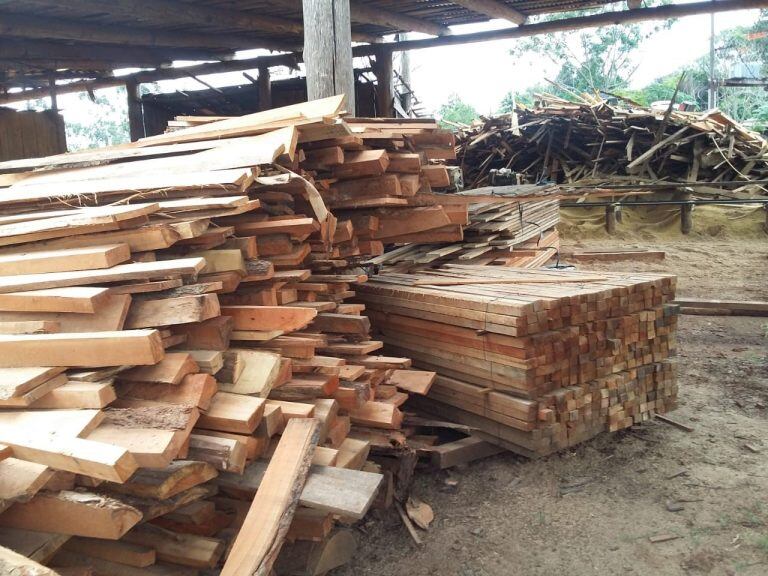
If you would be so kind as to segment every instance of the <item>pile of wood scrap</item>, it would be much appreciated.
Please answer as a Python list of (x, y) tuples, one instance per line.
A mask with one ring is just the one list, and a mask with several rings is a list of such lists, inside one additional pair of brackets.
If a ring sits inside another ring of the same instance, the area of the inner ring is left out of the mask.
[(413, 399), (411, 404), (436, 416), (473, 427), (481, 438), (525, 455), (542, 455), (582, 442), (602, 432), (620, 430), (676, 408), (677, 390), (674, 366), (670, 358), (675, 349), (677, 308), (674, 304), (676, 277), (667, 275), (518, 270), (510, 268), (450, 265), (418, 274), (382, 274), (358, 288), (358, 297), (365, 303), (375, 331), (381, 334), (389, 352), (411, 356), (416, 366), (439, 373), (427, 396)]
[(463, 168), (466, 187), (471, 188), (488, 184), (492, 170), (507, 169), (520, 174), (529, 182), (545, 181), (567, 183), (593, 178), (609, 180), (617, 176), (631, 177), (636, 180), (683, 182), (722, 182), (739, 181), (733, 187), (743, 187), (750, 180), (764, 180), (768, 175), (768, 143), (758, 134), (748, 130), (720, 111), (701, 113), (677, 111), (655, 111), (624, 100), (616, 104), (594, 98), (574, 102), (543, 95), (536, 108), (519, 107), (515, 113), (486, 119), (460, 132), (457, 148), (458, 164)]
[[(409, 171), (388, 171), (388, 151), (371, 149), (339, 119), (344, 99), (331, 99), (195, 126), (124, 146), (0, 164), (0, 405), (0, 564), (2, 572), (187, 575), (210, 569), (226, 574), (323, 573), (349, 558), (355, 539), (336, 523), (361, 518), (374, 503), (385, 505), (408, 488), (393, 482), (409, 475), (389, 458), (369, 462), (370, 439), (399, 431), (403, 415), (399, 408), (411, 393), (425, 393), (435, 374), (411, 370), (409, 358), (375, 356), (383, 342), (372, 340), (364, 306), (347, 302), (367, 277), (353, 262), (379, 253), (374, 241), (358, 240), (353, 215), (342, 221), (328, 209), (332, 187), (358, 176), (358, 185), (389, 177), (402, 194), (401, 174), (423, 179), (420, 154)], [(343, 150), (328, 170), (307, 166), (314, 151)], [(370, 214), (365, 231), (379, 230)], [(337, 145), (353, 141), (354, 150)]]

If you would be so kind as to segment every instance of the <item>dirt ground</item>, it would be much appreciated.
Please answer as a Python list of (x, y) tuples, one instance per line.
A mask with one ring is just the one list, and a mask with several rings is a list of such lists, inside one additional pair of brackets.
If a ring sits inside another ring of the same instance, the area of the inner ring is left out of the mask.
[[(379, 575), (544, 576), (563, 574), (573, 576), (629, 574), (663, 576), (699, 574), (761, 576), (768, 574), (768, 318), (681, 316), (678, 352), (680, 408), (670, 416), (695, 428), (691, 434), (657, 421), (616, 434), (605, 434), (575, 449), (533, 462), (507, 453), (444, 472), (420, 472), (413, 493), (433, 507), (436, 518), (430, 530), (421, 533), (425, 546), (415, 547), (395, 512), (375, 512), (359, 530), (360, 549), (352, 564), (338, 571), (342, 576)], [(639, 216), (626, 214), (617, 237), (605, 237), (595, 219), (582, 223), (583, 215), (564, 215), (563, 248), (604, 249), (634, 247), (667, 251), (666, 261), (657, 264), (611, 264), (610, 269), (672, 272), (679, 275), (678, 296), (768, 300), (768, 236), (761, 229), (762, 214), (721, 213), (698, 219), (694, 234), (682, 238), (672, 222), (649, 222)], [(678, 538), (651, 544), (649, 537), (665, 534)]]

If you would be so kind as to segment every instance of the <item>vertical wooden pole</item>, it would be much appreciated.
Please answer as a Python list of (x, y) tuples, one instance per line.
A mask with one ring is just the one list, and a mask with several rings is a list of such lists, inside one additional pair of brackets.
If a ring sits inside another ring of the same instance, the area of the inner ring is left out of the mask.
[[(404, 88), (404, 93), (400, 96), (402, 107), (408, 116), (411, 116), (411, 112), (413, 107), (413, 100), (411, 90), (411, 78), (410, 55), (409, 51), (403, 51), (400, 55), (400, 75)], [(409, 35), (406, 33), (397, 35), (399, 40), (407, 40)]]
[(605, 226), (607, 233), (613, 235), (616, 230), (616, 215), (617, 209), (616, 205), (613, 204), (606, 206), (605, 219)]
[(376, 111), (378, 117), (390, 118), (394, 116), (393, 99), (393, 64), (392, 51), (385, 48), (381, 48), (376, 55), (375, 73), (377, 77), (376, 96)]
[(763, 209), (765, 213), (765, 221), (763, 225), (764, 229), (765, 232), (768, 233), (768, 204), (763, 204)]
[(605, 207), (605, 231), (609, 234), (616, 234), (616, 204), (611, 204)]
[(143, 110), (140, 101), (139, 86), (137, 82), (129, 80), (126, 84), (127, 99), (130, 140), (135, 141), (145, 136), (143, 117)]
[(51, 102), (51, 110), (58, 113), (57, 91), (55, 74), (51, 74), (49, 77), (50, 94)]
[(351, 40), (351, 26), (349, 0), (303, 0), (304, 38), (303, 56), (306, 67), (308, 98), (312, 100), (345, 93), (347, 100), (346, 110), (354, 116), (355, 110), (355, 88), (353, 70)]
[(262, 111), (272, 109), (272, 91), (271, 86), (270, 71), (267, 66), (258, 67), (258, 80), (257, 78), (258, 88), (259, 110)]
[(693, 202), (681, 205), (680, 216), (681, 214), (681, 232), (687, 235), (692, 231), (693, 227)]

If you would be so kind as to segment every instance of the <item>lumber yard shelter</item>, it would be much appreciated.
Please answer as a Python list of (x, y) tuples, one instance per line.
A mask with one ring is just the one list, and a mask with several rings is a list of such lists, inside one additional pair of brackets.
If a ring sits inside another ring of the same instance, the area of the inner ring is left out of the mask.
[[(398, 51), (529, 36), (542, 33), (742, 9), (768, 7), (768, 0), (719, 0), (643, 8), (641, 0), (627, 0), (626, 4), (594, 0), (264, 0), (0, 0), (0, 105), (51, 96), (53, 110), (59, 94), (126, 85), (129, 116), (132, 140), (146, 134), (138, 90), (139, 84), (225, 72), (256, 70), (260, 108), (272, 108), (270, 68), (277, 66), (297, 67), (303, 60), (306, 70), (307, 98), (315, 99), (343, 93), (348, 95), (348, 112), (355, 115), (353, 57), (370, 56), (376, 76), (376, 114), (387, 118), (394, 115), (392, 54)], [(617, 11), (529, 23), (529, 17), (593, 7), (615, 3)], [(454, 35), (449, 26), (490, 20), (505, 19), (510, 25), (502, 29)], [(235, 60), (235, 52), (259, 48), (271, 50), (273, 54)], [(389, 41), (393, 34), (420, 32), (431, 37)], [(141, 68), (138, 72), (115, 77), (114, 69)], [(174, 61), (203, 62), (186, 66), (171, 66)]]

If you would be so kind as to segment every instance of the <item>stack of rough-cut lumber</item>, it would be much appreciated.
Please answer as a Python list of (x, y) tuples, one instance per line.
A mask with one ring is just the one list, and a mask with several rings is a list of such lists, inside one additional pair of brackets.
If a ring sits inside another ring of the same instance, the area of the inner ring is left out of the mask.
[(453, 265), (417, 274), (381, 274), (358, 288), (358, 296), (366, 305), (375, 330), (381, 334), (390, 352), (411, 356), (417, 366), (439, 373), (426, 398), (414, 399), (417, 407), (479, 429), (484, 438), (526, 455), (545, 454), (581, 442), (601, 432), (618, 430), (676, 408), (677, 389), (671, 357), (675, 348), (676, 308), (673, 304), (676, 277), (663, 275), (573, 272)]
[[(612, 103), (592, 95), (584, 95), (577, 101), (569, 101), (549, 95), (540, 95), (535, 108), (518, 107), (515, 113), (487, 119), (459, 132), (457, 149), (458, 163), (463, 169), (466, 187), (471, 188), (487, 185), (493, 169), (507, 169), (523, 175), (525, 180), (532, 183), (543, 181), (569, 183), (592, 178), (610, 180), (616, 177), (650, 181), (701, 182), (739, 181), (732, 188), (741, 188), (751, 180), (763, 180), (768, 174), (767, 142), (758, 133), (749, 130), (718, 110), (701, 113), (672, 110), (652, 110), (627, 100)], [(756, 193), (764, 193), (756, 186)]]
[[(304, 171), (312, 179), (327, 205), (344, 225), (349, 225), (355, 236), (340, 247), (342, 256), (373, 255), (383, 254), (385, 244), (460, 241), (463, 237), (463, 226), (469, 224), (466, 205), (442, 205), (443, 196), (431, 193), (433, 189), (448, 188), (450, 182), (446, 166), (429, 161), (455, 158), (454, 137), (450, 131), (440, 129), (434, 120), (344, 118), (337, 123), (334, 133), (321, 140), (308, 141), (300, 138), (299, 151), (291, 166), (296, 171)], [(184, 117), (176, 121), (203, 127), (209, 122), (206, 117)], [(153, 138), (170, 139), (178, 132), (172, 132)]]
[(469, 224), (465, 227), (463, 241), (444, 244), (417, 244), (395, 249), (371, 260), (375, 264), (387, 266), (389, 270), (406, 271), (428, 266), (432, 267), (449, 262), (484, 265), (499, 265), (519, 267), (539, 267), (555, 256), (559, 248), (559, 235), (555, 227), (559, 219), (559, 201), (555, 200), (535, 200), (479, 202), (468, 205)]
[[(383, 505), (392, 497), (392, 475), (366, 459), (377, 430), (399, 429), (407, 393), (425, 393), (434, 378), (433, 373), (409, 370), (410, 359), (372, 356), (383, 344), (369, 338), (370, 325), (361, 305), (344, 303), (367, 277), (345, 258), (350, 251), (368, 259), (373, 253), (347, 245), (355, 238), (352, 224), (335, 218), (311, 181), (288, 170), (302, 153), (297, 144), (325, 149), (350, 130), (334, 120), (344, 103), (335, 98), (176, 131), (127, 146), (0, 164), (0, 446), (0, 565), (14, 573), (24, 568), (46, 574), (64, 573), (186, 575), (211, 568), (227, 575), (329, 569), (348, 558), (355, 543), (350, 533), (335, 528), (337, 519), (361, 519), (377, 497)], [(277, 559), (284, 540), (289, 549)]]

